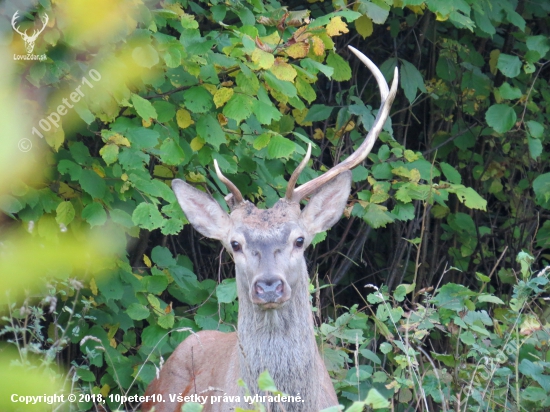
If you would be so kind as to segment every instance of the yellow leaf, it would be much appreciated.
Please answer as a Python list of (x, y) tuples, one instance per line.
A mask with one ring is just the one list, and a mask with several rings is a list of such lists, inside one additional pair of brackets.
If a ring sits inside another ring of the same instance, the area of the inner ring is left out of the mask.
[(218, 108), (222, 106), (233, 96), (234, 90), (235, 89), (223, 87), (219, 89), (218, 89), (214, 95), (213, 100), (216, 106), (216, 108)]
[(121, 176), (121, 180), (125, 181), (125, 183), (128, 179), (129, 178), (127, 174), (125, 173), (124, 172)]
[(265, 70), (266, 70), (272, 67), (274, 63), (275, 59), (273, 55), (262, 50), (258, 48), (256, 48), (252, 54), (251, 59), (252, 57), (252, 61), (256, 63), (261, 68)]
[(221, 126), (223, 126), (227, 125), (228, 121), (226, 116), (222, 113), (218, 113), (217, 118), (218, 116), (218, 122), (219, 122)]
[(218, 89), (217, 89), (216, 85), (211, 84), (207, 83), (203, 83), (202, 86), (203, 87), (207, 90), (213, 95), (217, 92)]
[(206, 182), (206, 178), (202, 174), (194, 172), (190, 172), (187, 176), (187, 180), (193, 183), (202, 183)]
[(58, 194), (62, 197), (66, 199), (69, 199), (75, 197), (75, 192), (70, 186), (63, 182), (60, 182), (59, 185)]
[(292, 114), (295, 120), (299, 125), (306, 126), (312, 126), (312, 121), (304, 122), (304, 118), (305, 118), (308, 112), (307, 108), (302, 109), (304, 110), (294, 109), (292, 110)]
[(436, 12), (436, 20), (439, 21), (444, 21), (448, 20), (449, 16), (447, 15), (443, 15), (438, 12)]
[(324, 133), (320, 128), (316, 128), (314, 131), (313, 138), (317, 140), (322, 140), (324, 137)]
[(193, 151), (198, 151), (204, 146), (205, 142), (203, 139), (197, 136), (190, 142), (190, 147), (191, 147)]
[(184, 129), (188, 127), (193, 124), (194, 124), (194, 121), (192, 120), (190, 112), (185, 109), (179, 109), (176, 114), (177, 123), (180, 128)]
[(109, 138), (108, 142), (114, 143), (115, 144), (119, 146), (123, 146), (130, 147), (131, 145), (128, 139), (120, 134), (118, 133), (116, 133)]
[(142, 119), (142, 126), (146, 128), (150, 127), (152, 123), (152, 119), (150, 117), (148, 120)]
[(345, 22), (343, 22), (340, 16), (337, 16), (332, 18), (330, 22), (326, 27), (326, 31), (329, 36), (338, 36), (345, 33), (348, 33), (349, 31)]
[(490, 72), (494, 75), (498, 74), (497, 73), (497, 65), (500, 54), (500, 50), (496, 49), (495, 49), (490, 52), (490, 58), (489, 62), (490, 68)]
[(107, 398), (109, 394), (111, 388), (110, 387), (108, 384), (104, 384), (101, 389), (100, 392), (101, 395), (105, 398)]
[(344, 130), (347, 132), (354, 130), (356, 126), (354, 121), (350, 120), (346, 125)]
[(145, 264), (148, 268), (151, 268), (152, 264), (151, 260), (150, 259), (147, 255), (144, 254), (143, 256), (143, 260)]
[(110, 338), (112, 339), (109, 339), (110, 346), (114, 348), (118, 347), (117, 346), (117, 343), (115, 339), (114, 338)]
[(355, 25), (358, 33), (365, 39), (365, 38), (370, 36), (373, 32), (373, 23), (371, 19), (367, 16), (365, 15), (360, 16), (355, 22)]
[(296, 70), (289, 64), (282, 59), (281, 58), (277, 58), (274, 63), (270, 70), (277, 78), (281, 80), (293, 82), (297, 74)]
[(225, 81), (221, 83), (221, 86), (224, 87), (230, 87), (234, 85), (234, 82), (230, 80), (229, 81)]
[(304, 42), (299, 42), (301, 43), (296, 43), (292, 45), (285, 49), (286, 54), (289, 56), (296, 59), (306, 57), (309, 51), (310, 46), (309, 44)]
[(93, 166), (92, 164), (92, 169), (93, 169), (95, 173), (97, 173), (100, 177), (104, 178), (106, 175), (105, 171), (104, 170), (101, 166), (94, 164)]
[(91, 291), (94, 296), (96, 296), (98, 293), (98, 289), (97, 285), (95, 281), (95, 278), (91, 278), (89, 286)]
[(317, 37), (319, 36), (315, 36), (312, 38), (313, 46), (313, 51), (316, 56), (322, 56), (324, 53), (325, 49), (325, 45), (321, 38)]
[(174, 177), (172, 170), (165, 166), (161, 165), (155, 165), (153, 173), (155, 177), (172, 178)]
[(56, 153), (60, 147), (63, 143), (65, 139), (65, 134), (63, 128), (61, 124), (60, 123), (58, 128), (53, 125), (52, 130), (46, 133), (45, 134), (45, 139), (48, 144), (53, 148)]

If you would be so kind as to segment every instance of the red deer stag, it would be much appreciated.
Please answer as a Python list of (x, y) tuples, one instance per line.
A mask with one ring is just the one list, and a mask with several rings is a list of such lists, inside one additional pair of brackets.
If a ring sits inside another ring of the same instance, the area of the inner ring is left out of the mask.
[[(145, 403), (142, 409), (149, 412), (154, 405), (156, 411), (180, 411), (183, 403), (193, 395), (200, 395), (205, 403), (204, 411), (221, 412), (234, 411), (237, 406), (248, 410), (253, 407), (244, 401), (244, 390), (236, 384), (241, 377), (253, 396), (259, 393), (257, 379), (263, 371), (268, 370), (280, 391), (294, 397), (300, 396), (303, 402), (264, 403), (267, 411), (315, 412), (339, 403), (316, 344), (308, 291), (309, 279), (304, 254), (314, 235), (333, 226), (341, 217), (351, 190), (351, 169), (364, 161), (386, 122), (397, 88), (397, 68), (390, 91), (381, 71), (364, 55), (350, 46), (351, 51), (372, 71), (381, 91), (381, 106), (373, 126), (358, 150), (332, 169), (295, 189), (299, 174), (307, 164), (311, 151), (310, 146), (305, 158), (291, 176), (285, 196), (270, 209), (261, 210), (245, 200), (235, 185), (226, 178), (215, 163), (217, 175), (232, 193), (227, 198), (232, 210), (228, 215), (211, 196), (178, 179), (173, 180), (172, 187), (182, 208), (193, 227), (204, 236), (219, 240), (233, 257), (235, 263), (239, 305), (237, 333), (202, 331), (189, 337), (179, 345), (160, 372), (160, 376), (149, 385), (145, 395), (156, 398)], [(239, 397), (241, 402), (224, 402), (224, 396)], [(308, 205), (301, 211), (300, 201), (310, 195)]]

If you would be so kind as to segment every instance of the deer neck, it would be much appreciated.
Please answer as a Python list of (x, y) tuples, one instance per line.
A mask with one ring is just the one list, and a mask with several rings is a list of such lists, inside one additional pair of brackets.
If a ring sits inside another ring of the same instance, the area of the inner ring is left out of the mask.
[[(293, 289), (293, 296), (282, 307), (264, 311), (249, 301), (245, 291), (239, 284), (239, 317), (238, 332), (241, 375), (249, 388), (251, 395), (260, 394), (257, 384), (258, 376), (267, 369), (281, 392), (293, 396), (300, 396), (304, 403), (287, 403), (284, 407), (287, 412), (309, 412), (310, 409), (304, 409), (304, 405), (310, 405), (312, 411), (318, 412), (317, 403), (319, 388), (318, 351), (314, 336), (313, 319), (309, 303), (307, 270), (304, 262), (300, 281)], [(276, 404), (271, 410), (279, 410)]]

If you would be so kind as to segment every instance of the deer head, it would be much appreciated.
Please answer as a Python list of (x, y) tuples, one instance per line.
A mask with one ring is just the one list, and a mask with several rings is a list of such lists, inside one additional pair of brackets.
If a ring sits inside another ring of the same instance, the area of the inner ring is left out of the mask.
[(35, 42), (38, 36), (45, 28), (49, 20), (48, 14), (44, 13), (40, 18), (44, 26), (39, 30), (34, 30), (31, 36), (27, 35), (27, 30), (21, 32), (17, 26), (16, 28), (16, 21), (18, 17), (18, 12), (17, 10), (13, 17), (11, 23), (14, 30), (21, 35), (23, 40), (25, 43), (25, 47), (28, 54), (32, 53), (35, 45)]
[[(303, 250), (309, 245), (316, 234), (332, 227), (341, 217), (351, 189), (351, 169), (361, 163), (371, 150), (386, 120), (397, 89), (397, 68), (390, 91), (381, 72), (365, 55), (350, 46), (351, 51), (371, 70), (381, 91), (382, 103), (374, 124), (359, 148), (345, 160), (322, 175), (296, 188), (298, 177), (307, 164), (311, 153), (311, 145), (304, 159), (290, 178), (285, 197), (281, 199), (270, 209), (262, 210), (245, 200), (237, 187), (224, 176), (214, 160), (217, 175), (232, 193), (225, 198), (233, 211), (228, 215), (211, 196), (178, 179), (173, 180), (172, 186), (179, 203), (193, 227), (206, 237), (218, 239), (229, 252), (235, 261), (240, 302), (247, 300), (255, 310), (267, 310), (280, 308), (293, 298), (293, 290), (308, 280)], [(301, 211), (300, 201), (310, 195), (308, 205)]]

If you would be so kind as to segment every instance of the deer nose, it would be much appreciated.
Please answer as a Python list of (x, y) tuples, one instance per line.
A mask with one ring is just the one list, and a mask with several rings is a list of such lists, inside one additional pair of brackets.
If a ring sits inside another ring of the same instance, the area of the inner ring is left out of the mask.
[(283, 296), (284, 292), (284, 283), (279, 279), (269, 279), (265, 280), (258, 280), (255, 284), (254, 288), (255, 294), (258, 299), (264, 303), (275, 303)]

